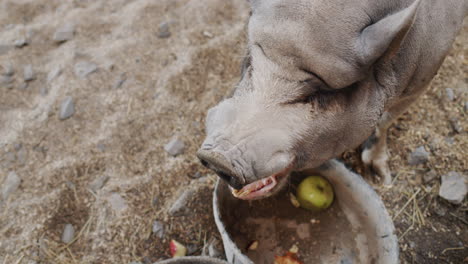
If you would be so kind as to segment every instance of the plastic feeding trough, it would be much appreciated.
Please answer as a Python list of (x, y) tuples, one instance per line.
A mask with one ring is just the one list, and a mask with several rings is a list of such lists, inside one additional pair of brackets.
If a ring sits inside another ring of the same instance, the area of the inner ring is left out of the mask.
[[(227, 185), (219, 180), (215, 188), (213, 201), (215, 221), (223, 240), (226, 256), (229, 263), (240, 264), (273, 264), (276, 256), (283, 256), (293, 247), (298, 249), (298, 258), (303, 263), (349, 264), (354, 263), (365, 264), (370, 263), (389, 264), (398, 263), (398, 245), (393, 223), (379, 197), (370, 186), (358, 175), (353, 173), (338, 161), (333, 160), (317, 169), (294, 175), (292, 181), (299, 180), (307, 175), (320, 175), (326, 178), (332, 184), (335, 194), (335, 200), (329, 208), (323, 211), (316, 212), (294, 207), (290, 200), (289, 193), (291, 189), (270, 198), (254, 201), (243, 201), (233, 197)], [(255, 241), (254, 249), (248, 247)]]

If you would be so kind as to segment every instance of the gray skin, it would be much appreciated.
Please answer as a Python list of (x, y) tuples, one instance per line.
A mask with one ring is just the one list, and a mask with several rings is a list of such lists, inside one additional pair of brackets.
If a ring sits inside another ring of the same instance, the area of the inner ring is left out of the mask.
[[(242, 77), (232, 97), (221, 102), (208, 111), (206, 123), (207, 136), (197, 154), (204, 165), (214, 170), (234, 188), (239, 189), (243, 186), (288, 168), (302, 170), (317, 167), (326, 161), (363, 144), (362, 158), (365, 164), (380, 177), (385, 184), (390, 184), (391, 178), (387, 163), (386, 131), (391, 122), (409, 106), (425, 90), (449, 51), (468, 11), (468, 0), (336, 0), (332, 1), (312, 0), (251, 0), (252, 12), (248, 26), (248, 54), (244, 63)], [(279, 185), (284, 186), (287, 180), (282, 180)], [(275, 188), (267, 197), (281, 188)]]

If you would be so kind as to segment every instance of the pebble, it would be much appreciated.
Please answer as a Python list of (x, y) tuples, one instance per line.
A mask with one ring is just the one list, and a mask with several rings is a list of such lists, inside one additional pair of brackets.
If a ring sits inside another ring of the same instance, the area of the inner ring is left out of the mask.
[(208, 31), (203, 31), (203, 35), (208, 38), (213, 38), (213, 34)]
[(25, 37), (22, 37), (14, 41), (14, 46), (18, 47), (19, 48), (23, 47), (24, 46), (28, 45), (28, 42)]
[(96, 192), (102, 188), (109, 179), (109, 177), (107, 176), (102, 176), (97, 178), (92, 182), (90, 183), (89, 187), (92, 191)]
[(10, 76), (4, 75), (0, 75), (0, 85), (3, 86), (9, 87), (12, 83), (13, 82), (13, 78)]
[(48, 94), (48, 90), (46, 86), (41, 86), (39, 90), (40, 95), (42, 96), (46, 96)]
[(58, 66), (55, 67), (48, 73), (47, 78), (47, 82), (50, 82), (60, 75), (62, 73), (62, 69)]
[(35, 79), (35, 75), (34, 71), (32, 67), (32, 65), (26, 65), (24, 68), (24, 81), (31, 81)]
[(22, 90), (26, 90), (28, 87), (28, 83), (26, 82), (24, 82), (20, 84), (18, 88), (18, 89)]
[(464, 111), (467, 112), (468, 112), (468, 100), (466, 103), (465, 101), (464, 107)]
[(73, 99), (71, 96), (67, 96), (62, 102), (60, 108), (59, 114), (59, 118), (60, 120), (64, 120), (70, 118), (75, 112), (75, 108), (74, 104)]
[(450, 202), (454, 204), (461, 204), (465, 197), (468, 191), (467, 184), (467, 177), (456, 172), (452, 171), (442, 176), (441, 185), (439, 191), (439, 196)]
[(53, 36), (53, 40), (60, 43), (63, 42), (67, 41), (73, 38), (75, 30), (74, 26), (75, 25), (67, 23), (69, 24), (65, 24), (56, 30)]
[(449, 88), (446, 88), (445, 90), (447, 99), (450, 101), (454, 101), (455, 99), (455, 95), (453, 89)]
[(424, 174), (423, 177), (424, 183), (426, 183), (426, 184), (431, 182), (437, 177), (437, 173), (435, 171), (431, 170), (430, 171)]
[(458, 121), (458, 119), (454, 117), (453, 117), (451, 118), (450, 119), (450, 123), (452, 127), (455, 132), (460, 133), (464, 130), (463, 129)]
[(152, 227), (152, 232), (157, 236), (162, 239), (164, 236), (165, 231), (164, 228), (163, 224), (159, 221), (154, 221)]
[(195, 190), (191, 189), (186, 189), (179, 197), (174, 203), (169, 210), (169, 214), (173, 216), (178, 216), (183, 215), (188, 207), (188, 205), (195, 193)]
[(423, 146), (421, 146), (417, 148), (409, 155), (408, 160), (409, 164), (411, 165), (415, 165), (422, 164), (427, 162), (429, 157), (429, 153), (427, 152)]
[(163, 23), (159, 24), (159, 28), (158, 37), (161, 38), (168, 38), (172, 35), (171, 34), (169, 27), (169, 23), (167, 22), (161, 22)]
[(112, 193), (108, 198), (108, 202), (109, 202), (111, 206), (114, 211), (119, 212), (123, 211), (128, 208), (126, 201), (117, 193)]
[(176, 156), (182, 154), (184, 150), (185, 146), (184, 142), (180, 140), (177, 138), (173, 138), (171, 141), (164, 146), (165, 151), (171, 155), (172, 156)]
[(2, 75), (10, 76), (14, 75), (15, 71), (12, 64), (9, 62), (2, 64), (2, 66), (3, 70)]
[(21, 179), (19, 178), (15, 172), (10, 172), (5, 180), (2, 185), (2, 199), (5, 200), (9, 197), (10, 194), (16, 191), (19, 187), (21, 183)]
[(25, 148), (23, 148), (19, 150), (16, 155), (17, 157), (18, 162), (23, 165), (24, 163), (25, 165), (26, 161), (27, 152)]
[(96, 147), (102, 152), (103, 152), (107, 149), (106, 148), (105, 144), (101, 143), (98, 143)]
[(90, 74), (98, 70), (97, 65), (91, 62), (83, 61), (79, 61), (81, 62), (77, 62), (74, 67), (74, 71), (75, 75), (82, 79), (84, 79)]
[(10, 45), (0, 44), (0, 55), (3, 55), (9, 52), (13, 47), (14, 46)]
[(75, 230), (72, 224), (66, 224), (63, 231), (61, 239), (62, 241), (63, 242), (68, 244), (69, 243), (73, 240), (74, 236)]
[(126, 80), (126, 76), (125, 74), (121, 74), (117, 79), (114, 84), (113, 87), (113, 89), (116, 89), (121, 87)]

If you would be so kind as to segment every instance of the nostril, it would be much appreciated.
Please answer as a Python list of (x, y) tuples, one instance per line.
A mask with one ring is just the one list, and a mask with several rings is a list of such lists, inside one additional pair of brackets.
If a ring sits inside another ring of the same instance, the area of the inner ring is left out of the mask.
[(205, 167), (208, 168), (208, 162), (206, 160), (202, 159), (200, 159), (201, 164)]
[(224, 180), (230, 185), (237, 190), (242, 189), (242, 184), (233, 177), (225, 173), (220, 171), (216, 171), (217, 175)]

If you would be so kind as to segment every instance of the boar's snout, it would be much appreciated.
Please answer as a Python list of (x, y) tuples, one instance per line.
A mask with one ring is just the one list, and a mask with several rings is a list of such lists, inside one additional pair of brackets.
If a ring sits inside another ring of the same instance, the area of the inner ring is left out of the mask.
[(243, 186), (240, 180), (233, 171), (229, 161), (221, 154), (211, 150), (206, 150), (202, 149), (197, 152), (197, 157), (201, 160), (202, 165), (214, 171), (219, 177), (227, 182), (231, 186), (236, 189), (240, 190)]

